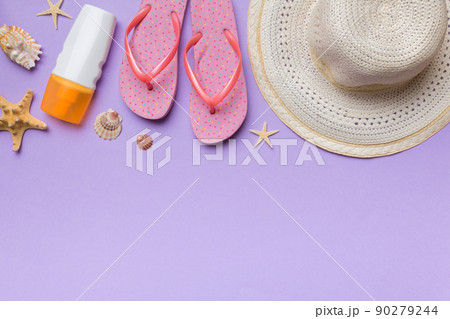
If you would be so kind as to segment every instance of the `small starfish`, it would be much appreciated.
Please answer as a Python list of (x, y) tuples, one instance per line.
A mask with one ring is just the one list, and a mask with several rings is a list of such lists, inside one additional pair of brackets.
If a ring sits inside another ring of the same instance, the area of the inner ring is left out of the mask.
[(267, 124), (265, 121), (262, 131), (250, 130), (253, 133), (259, 136), (259, 138), (254, 146), (255, 147), (261, 143), (262, 141), (266, 141), (268, 145), (272, 148), (274, 148), (273, 147), (269, 138), (270, 136), (275, 134), (279, 132), (279, 130), (267, 132)]
[(53, 4), (50, 0), (47, 0), (48, 4), (50, 7), (51, 8), (36, 15), (38, 16), (51, 14), (53, 18), (54, 26), (55, 24), (55, 29), (58, 29), (57, 22), (57, 20), (58, 14), (72, 19), (72, 17), (60, 9), (60, 8), (62, 4), (63, 0), (59, 0), (57, 4)]
[(2, 111), (2, 115), (0, 118), (0, 131), (5, 130), (9, 131), (11, 133), (13, 140), (13, 151), (19, 151), (24, 133), (27, 129), (34, 129), (45, 130), (48, 126), (43, 122), (38, 120), (32, 116), (29, 112), (33, 95), (32, 90), (28, 90), (22, 100), (17, 104), (9, 103), (4, 97), (0, 95), (0, 108)]

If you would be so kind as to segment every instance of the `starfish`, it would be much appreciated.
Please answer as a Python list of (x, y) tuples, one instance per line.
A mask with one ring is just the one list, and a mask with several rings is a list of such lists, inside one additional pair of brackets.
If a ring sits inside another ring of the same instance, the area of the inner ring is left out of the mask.
[(48, 4), (50, 7), (51, 8), (36, 15), (38, 16), (51, 14), (53, 18), (54, 26), (55, 24), (55, 29), (58, 29), (57, 22), (57, 20), (58, 14), (72, 19), (72, 17), (60, 9), (60, 8), (62, 4), (63, 0), (59, 0), (58, 3), (54, 4), (49, 0), (47, 0)]
[(29, 112), (33, 95), (33, 90), (28, 90), (22, 100), (17, 104), (9, 103), (4, 97), (0, 95), (0, 108), (2, 112), (2, 116), (0, 118), (0, 131), (5, 130), (9, 131), (12, 135), (13, 141), (13, 151), (19, 151), (24, 133), (27, 129), (34, 129), (45, 130), (48, 126), (43, 122), (38, 120), (32, 116)]
[(250, 130), (253, 133), (259, 136), (259, 138), (254, 146), (255, 147), (261, 143), (263, 141), (264, 141), (272, 148), (273, 148), (272, 144), (269, 138), (270, 136), (275, 134), (279, 132), (279, 130), (267, 132), (267, 124), (265, 121), (262, 131)]

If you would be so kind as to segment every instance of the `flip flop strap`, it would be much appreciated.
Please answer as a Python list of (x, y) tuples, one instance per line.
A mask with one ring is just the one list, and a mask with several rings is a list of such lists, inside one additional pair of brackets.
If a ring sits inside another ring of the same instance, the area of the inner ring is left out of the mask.
[(136, 77), (147, 85), (149, 90), (153, 90), (152, 80), (157, 76), (168, 66), (175, 56), (178, 50), (180, 39), (181, 27), (179, 18), (176, 12), (171, 12), (172, 21), (177, 39), (174, 47), (166, 57), (150, 72), (142, 72), (135, 60), (132, 53), (128, 40), (129, 33), (145, 18), (152, 8), (151, 5), (147, 4), (141, 8), (136, 16), (132, 20), (128, 26), (126, 30), (125, 39), (125, 49), (127, 58), (130, 65)]
[(184, 62), (187, 74), (193, 86), (199, 95), (210, 107), (210, 111), (213, 115), (216, 112), (215, 107), (224, 100), (224, 99), (231, 91), (236, 84), (239, 79), (240, 74), (242, 67), (242, 58), (240, 49), (238, 41), (229, 30), (224, 30), (225, 35), (230, 44), (239, 57), (239, 64), (227, 85), (225, 87), (217, 96), (211, 97), (202, 87), (200, 83), (191, 68), (188, 61), (187, 54), (190, 49), (199, 42), (203, 35), (200, 32), (194, 35), (187, 45), (185, 49), (184, 56)]

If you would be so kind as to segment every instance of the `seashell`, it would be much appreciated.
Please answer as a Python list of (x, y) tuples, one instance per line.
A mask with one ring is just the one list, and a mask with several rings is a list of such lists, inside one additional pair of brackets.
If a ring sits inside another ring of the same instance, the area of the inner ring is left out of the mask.
[(95, 131), (99, 137), (105, 140), (112, 140), (116, 139), (119, 135), (121, 131), (122, 127), (121, 122), (122, 122), (122, 118), (118, 113), (111, 109), (106, 112), (102, 113), (97, 116), (94, 126)]
[(35, 66), (35, 61), (40, 61), (39, 54), (43, 54), (40, 50), (41, 46), (24, 30), (19, 27), (3, 25), (0, 29), (0, 45), (5, 54), (13, 61), (29, 70)]
[(144, 135), (139, 135), (137, 138), (137, 144), (140, 149), (146, 151), (152, 147), (153, 145), (153, 138), (150, 136), (146, 134)]

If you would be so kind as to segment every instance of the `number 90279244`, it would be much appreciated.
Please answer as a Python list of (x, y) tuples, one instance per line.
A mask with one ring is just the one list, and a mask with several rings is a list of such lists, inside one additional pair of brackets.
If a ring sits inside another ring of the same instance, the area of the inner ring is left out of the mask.
[(438, 315), (438, 310), (437, 306), (432, 307), (428, 306), (424, 307), (418, 306), (377, 306), (375, 310), (377, 316), (434, 316)]

